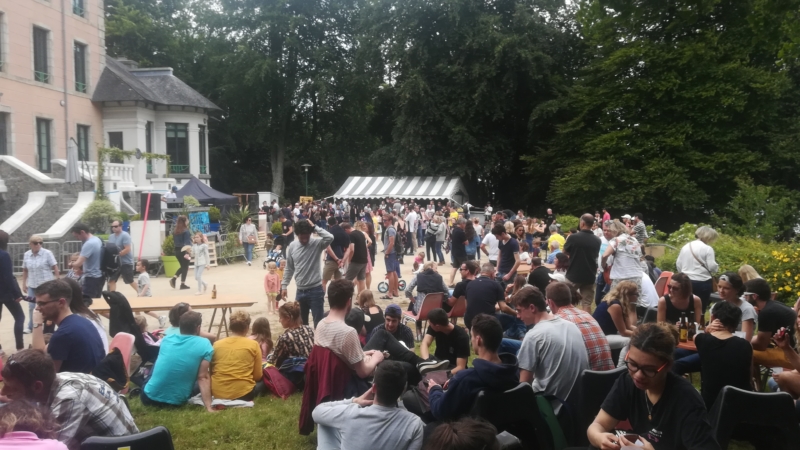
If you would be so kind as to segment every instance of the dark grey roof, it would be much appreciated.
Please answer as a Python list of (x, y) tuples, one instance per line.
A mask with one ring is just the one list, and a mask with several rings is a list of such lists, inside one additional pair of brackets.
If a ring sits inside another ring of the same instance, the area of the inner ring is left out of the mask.
[(173, 75), (171, 69), (138, 69), (130, 70), (122, 64), (111, 57), (107, 56), (105, 68), (96, 87), (92, 98), (94, 102), (121, 101), (145, 101), (161, 105), (172, 106), (188, 106), (209, 109), (220, 109), (219, 107)]

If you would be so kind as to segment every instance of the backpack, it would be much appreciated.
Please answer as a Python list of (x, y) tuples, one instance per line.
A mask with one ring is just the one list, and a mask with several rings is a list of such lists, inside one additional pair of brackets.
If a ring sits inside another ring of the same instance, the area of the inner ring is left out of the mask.
[(388, 227), (396, 230), (394, 245), (393, 249), (395, 253), (399, 256), (400, 255), (402, 255), (403, 251), (402, 238), (400, 234), (394, 226)]
[(107, 383), (118, 393), (128, 385), (128, 377), (125, 369), (124, 360), (122, 355), (120, 349), (115, 347), (100, 362), (92, 371), (92, 375)]
[(102, 241), (101, 238), (101, 246), (102, 250), (101, 259), (101, 272), (106, 276), (110, 276), (117, 272), (120, 268), (119, 254), (120, 250), (116, 244)]

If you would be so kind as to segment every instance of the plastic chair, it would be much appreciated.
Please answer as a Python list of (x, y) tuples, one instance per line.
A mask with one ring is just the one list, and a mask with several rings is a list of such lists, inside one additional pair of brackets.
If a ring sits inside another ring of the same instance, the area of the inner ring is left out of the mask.
[(126, 373), (130, 374), (130, 359), (135, 343), (135, 336), (131, 334), (123, 332), (118, 332), (112, 339), (112, 340), (109, 344), (109, 352), (115, 348), (119, 349), (122, 355), (125, 367)]
[[(444, 301), (444, 293), (432, 293), (426, 295), (423, 299), (422, 304), (417, 315), (416, 315), (411, 311), (404, 311), (404, 315), (415, 320), (417, 324), (417, 330), (424, 329), (421, 322), (427, 321), (429, 312), (434, 309), (441, 308)], [(419, 341), (420, 336), (417, 337)]]
[[(764, 448), (777, 449), (795, 449), (800, 441), (800, 425), (797, 418), (794, 401), (790, 395), (784, 392), (774, 393), (762, 393), (745, 391), (731, 386), (726, 386), (720, 392), (708, 415), (716, 440), (721, 448), (727, 448), (731, 437), (736, 433), (737, 440), (741, 438), (748, 439), (739, 432), (743, 431), (761, 441), (770, 440)], [(749, 430), (743, 424), (754, 426)]]
[(657, 309), (653, 308), (647, 308), (647, 310), (643, 318), (642, 323), (655, 323), (657, 320), (657, 313), (658, 313)]
[(466, 300), (465, 296), (460, 296), (456, 301), (451, 310), (448, 314), (448, 319), (449, 317), (452, 324), (457, 324), (458, 318), (463, 318), (465, 314), (466, 310)]
[(117, 450), (121, 448), (127, 448), (131, 450), (149, 450), (153, 449), (166, 450), (174, 450), (172, 438), (168, 429), (162, 426), (158, 426), (150, 430), (140, 433), (132, 435), (115, 437), (88, 437), (80, 446), (80, 450)]
[(668, 293), (668, 284), (672, 277), (674, 273), (667, 271), (662, 271), (654, 286), (657, 293), (660, 297)]
[[(587, 430), (599, 412), (602, 404), (611, 390), (614, 384), (621, 375), (628, 370), (625, 366), (608, 371), (600, 371), (584, 370), (581, 376), (580, 384), (581, 388), (581, 401), (580, 414), (583, 416), (578, 420), (581, 420), (580, 429)], [(583, 432), (581, 443), (588, 445), (588, 439)]]

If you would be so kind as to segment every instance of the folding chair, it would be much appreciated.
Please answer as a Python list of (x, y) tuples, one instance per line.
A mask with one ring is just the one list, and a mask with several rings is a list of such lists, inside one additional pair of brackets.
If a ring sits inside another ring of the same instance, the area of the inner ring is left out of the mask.
[(404, 315), (416, 321), (417, 327), (416, 340), (421, 341), (421, 335), (420, 330), (424, 329), (422, 321), (427, 321), (429, 312), (434, 309), (441, 308), (445, 297), (444, 293), (430, 293), (425, 296), (420, 307), (418, 315), (416, 315), (411, 311), (404, 311)]
[(523, 448), (528, 449), (534, 448), (543, 449), (553, 448), (553, 444), (546, 437), (549, 433), (547, 425), (540, 413), (532, 386), (527, 383), (520, 383), (517, 387), (501, 393), (490, 394), (480, 390), (469, 415), (489, 421), (499, 433), (507, 432), (519, 439)]
[(674, 273), (667, 271), (662, 271), (654, 286), (658, 296), (660, 297), (668, 293), (668, 284), (672, 277)]
[(466, 300), (465, 296), (460, 296), (456, 301), (451, 310), (448, 314), (448, 319), (449, 317), (451, 322), (455, 325), (457, 324), (458, 318), (463, 318), (465, 314), (466, 310)]
[(732, 386), (726, 386), (720, 392), (708, 415), (716, 439), (721, 449), (727, 448), (731, 438), (759, 441), (757, 448), (784, 449), (795, 449), (800, 441), (800, 428), (793, 398), (786, 392), (770, 393), (749, 392)]
[[(608, 371), (602, 371), (584, 370), (581, 375), (580, 384), (581, 387), (580, 428), (586, 430), (600, 411), (603, 402), (611, 390), (614, 384), (621, 375), (628, 370), (625, 366)], [(581, 443), (588, 445), (589, 443), (585, 433), (583, 433)]]
[(80, 446), (80, 450), (117, 450), (122, 448), (126, 448), (130, 450), (148, 450), (152, 449), (167, 450), (174, 450), (172, 438), (168, 429), (162, 426), (158, 426), (150, 430), (133, 435), (113, 437), (99, 437), (95, 436), (87, 438)]

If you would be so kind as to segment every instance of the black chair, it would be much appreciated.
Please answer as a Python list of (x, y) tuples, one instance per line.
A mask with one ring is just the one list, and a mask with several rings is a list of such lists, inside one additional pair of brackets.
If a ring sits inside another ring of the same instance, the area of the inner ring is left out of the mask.
[[(580, 424), (579, 429), (583, 430), (587, 430), (600, 410), (603, 402), (611, 390), (614, 384), (621, 375), (628, 369), (624, 366), (610, 371), (598, 371), (586, 370), (582, 372), (580, 381), (581, 391)], [(581, 437), (580, 442), (584, 444), (588, 445), (588, 438), (584, 432)]]
[(746, 391), (732, 386), (726, 386), (720, 392), (708, 416), (716, 439), (721, 448), (727, 448), (731, 438), (746, 440), (756, 444), (756, 448), (783, 449), (796, 449), (800, 440), (800, 428), (793, 399), (787, 392), (763, 393)]
[(171, 434), (168, 429), (162, 426), (158, 426), (150, 430), (136, 434), (127, 436), (111, 437), (88, 437), (80, 446), (80, 450), (117, 450), (120, 448), (126, 447), (132, 450), (174, 450)]
[(548, 449), (553, 447), (551, 440), (547, 438), (550, 434), (546, 424), (542, 418), (538, 408), (532, 386), (527, 383), (521, 383), (516, 387), (502, 393), (488, 393), (480, 391), (470, 412), (471, 416), (481, 418), (489, 422), (496, 428), (498, 433), (508, 432), (519, 439), (523, 449)]

